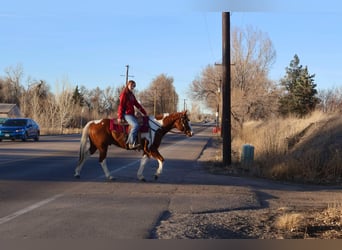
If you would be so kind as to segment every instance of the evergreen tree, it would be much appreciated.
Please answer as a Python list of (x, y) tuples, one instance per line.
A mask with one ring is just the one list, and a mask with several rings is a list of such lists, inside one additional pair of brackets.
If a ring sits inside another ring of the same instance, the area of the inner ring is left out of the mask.
[(83, 95), (80, 91), (78, 87), (78, 84), (74, 90), (73, 94), (72, 99), (74, 103), (74, 104), (78, 104), (80, 106), (84, 106), (85, 101)]
[(312, 75), (309, 74), (307, 66), (303, 67), (300, 63), (299, 57), (295, 55), (293, 60), (290, 62), (290, 66), (286, 68), (286, 76), (281, 80), (281, 84), (285, 90), (285, 94), (280, 98), (279, 103), (279, 112), (283, 115), (287, 115), (291, 113), (295, 114), (301, 117), (313, 111), (320, 100), (316, 96), (317, 94), (316, 85), (314, 82), (314, 74)]

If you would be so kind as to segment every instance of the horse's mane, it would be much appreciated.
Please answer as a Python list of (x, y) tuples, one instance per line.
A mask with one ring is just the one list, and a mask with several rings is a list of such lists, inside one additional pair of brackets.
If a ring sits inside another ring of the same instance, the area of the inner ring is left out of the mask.
[(165, 114), (159, 114), (155, 116), (155, 119), (158, 120), (162, 120), (165, 116)]
[(174, 120), (179, 118), (182, 114), (181, 112), (177, 112), (175, 113), (169, 114), (168, 116), (164, 117), (163, 122), (163, 124), (169, 124), (170, 121), (174, 121)]

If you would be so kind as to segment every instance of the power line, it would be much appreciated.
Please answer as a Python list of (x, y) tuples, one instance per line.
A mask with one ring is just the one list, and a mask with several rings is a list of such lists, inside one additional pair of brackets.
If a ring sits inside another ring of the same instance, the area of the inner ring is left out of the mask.
[(203, 14), (204, 18), (205, 25), (208, 41), (209, 46), (211, 54), (211, 55), (214, 61), (214, 53), (210, 37), (208, 25), (206, 14)]

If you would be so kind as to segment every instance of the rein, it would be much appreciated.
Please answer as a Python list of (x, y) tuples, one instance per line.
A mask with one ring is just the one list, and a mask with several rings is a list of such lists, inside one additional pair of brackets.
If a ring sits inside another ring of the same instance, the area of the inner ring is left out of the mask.
[(182, 134), (184, 133), (180, 132), (170, 130), (169, 133), (178, 134)]
[[(152, 121), (148, 115), (149, 121), (150, 121), (155, 124), (158, 128), (159, 129), (155, 130), (151, 128), (150, 128), (152, 131), (157, 132), (157, 130), (162, 129), (164, 128), (158, 123), (153, 120)], [(178, 132), (172, 131), (172, 129), (167, 132), (169, 132), (175, 134), (181, 134), (185, 133), (185, 131), (183, 132)], [(139, 109), (137, 110), (141, 113), (140, 114), (144, 115)]]

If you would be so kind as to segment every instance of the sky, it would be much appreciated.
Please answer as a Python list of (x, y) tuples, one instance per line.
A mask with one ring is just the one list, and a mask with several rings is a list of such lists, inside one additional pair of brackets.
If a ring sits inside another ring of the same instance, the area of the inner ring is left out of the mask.
[(145, 90), (158, 75), (163, 74), (174, 78), (174, 84), (181, 103), (190, 101), (186, 94), (192, 81), (197, 78), (206, 66), (222, 62), (222, 12), (229, 11), (231, 28), (245, 28), (250, 26), (267, 34), (273, 43), (277, 56), (269, 76), (272, 80), (277, 81), (286, 74), (285, 70), (296, 53), (302, 66), (308, 66), (309, 74), (315, 74), (315, 82), (319, 90), (342, 86), (341, 58), (342, 54), (342, 3), (336, 0), (316, 1), (307, 1), (289, 0), (285, 2), (280, 0), (242, 0), (238, 1), (220, 0), (203, 0), (143, 1), (135, 0), (117, 1), (103, 0), (91, 1), (87, 0), (79, 1), (64, 0), (54, 1), (37, 0), (25, 1), (14, 0), (1, 3), (0, 16), (0, 76), (5, 76), (5, 69), (20, 64), (24, 70), (23, 85), (28, 79), (45, 80), (53, 92), (57, 85), (66, 80), (73, 86), (83, 86), (90, 90), (96, 88), (118, 87), (124, 84), (127, 64), (129, 67), (129, 78), (136, 81), (138, 90)]

